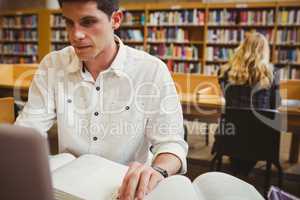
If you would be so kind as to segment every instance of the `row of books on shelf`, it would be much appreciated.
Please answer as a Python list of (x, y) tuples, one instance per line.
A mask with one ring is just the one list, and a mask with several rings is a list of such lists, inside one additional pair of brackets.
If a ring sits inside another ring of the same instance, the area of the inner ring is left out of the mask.
[[(243, 29), (210, 29), (212, 30), (208, 30), (208, 35), (207, 33), (208, 38), (207, 39), (208, 43), (215, 43), (234, 44), (239, 43), (244, 40), (245, 36), (245, 30)], [(272, 42), (274, 37), (273, 30), (271, 29), (265, 30), (267, 29), (263, 29), (261, 30), (257, 30), (257, 32), (259, 32), (265, 36), (268, 41)]]
[(279, 12), (278, 17), (278, 24), (281, 25), (300, 25), (300, 9), (291, 9), (287, 10), (283, 10)]
[(32, 55), (37, 55), (38, 51), (38, 45), (36, 44), (3, 44), (1, 45), (0, 46), (0, 54), (7, 55), (25, 55), (29, 56)]
[(168, 45), (162, 44), (158, 44), (160, 45), (148, 45), (147, 48), (147, 52), (148, 52), (152, 55), (160, 57), (162, 59), (174, 59), (195, 61), (199, 61), (199, 53), (198, 48), (192, 45), (193, 46), (181, 46), (172, 44)]
[(300, 44), (300, 29), (295, 30), (295, 29), (293, 30), (277, 30), (277, 33), (276, 44)]
[(295, 64), (299, 64), (300, 66), (300, 48), (295, 48), (297, 49), (276, 49), (275, 52), (275, 63), (280, 63)]
[(61, 14), (53, 14), (55, 15), (51, 15), (50, 18), (50, 25), (52, 28), (57, 27), (64, 27), (66, 26), (65, 21)]
[(25, 63), (23, 64), (27, 63), (25, 64), (33, 63), (37, 63), (37, 58), (36, 56), (28, 57), (19, 57), (21, 56), (15, 57), (6, 57), (2, 56), (2, 58), (0, 55), (0, 63), (13, 64), (18, 63), (22, 64)]
[(217, 72), (221, 66), (220, 64), (214, 64), (210, 65), (205, 65), (203, 72), (205, 75), (217, 75)]
[(147, 37), (147, 41), (152, 42), (158, 41), (175, 42), (181, 43), (190, 41), (189, 34), (188, 30), (187, 30), (180, 28), (163, 28), (151, 27), (153, 28), (148, 28)]
[(135, 12), (136, 13), (132, 12), (124, 12), (124, 16), (122, 24), (125, 25), (144, 25), (145, 23), (145, 14), (142, 12), (143, 13)]
[(217, 47), (207, 47), (206, 58), (207, 61), (225, 61), (229, 60), (230, 56), (231, 58), (234, 52), (234, 50), (233, 48)]
[(209, 12), (208, 17), (208, 24), (211, 25), (273, 25), (274, 23), (274, 10), (270, 9), (266, 10), (252, 10), (248, 11), (242, 10), (228, 10), (224, 9), (220, 10), (221, 9), (217, 10), (214, 10)]
[(296, 79), (300, 79), (300, 69), (298, 68), (294, 68), (289, 66), (285, 66), (287, 67), (282, 68), (279, 70), (280, 80)]
[(205, 17), (205, 12), (201, 10), (195, 9), (191, 9), (193, 10), (168, 11), (154, 12), (150, 12), (149, 15), (149, 22), (148, 20), (149, 25), (192, 25), (190, 24), (197, 25), (204, 25)]
[(53, 42), (68, 42), (68, 35), (66, 31), (62, 30), (53, 30), (51, 33), (51, 38)]
[(15, 16), (4, 16), (2, 19), (2, 28), (36, 28), (38, 23), (38, 19), (37, 15), (19, 15)]
[(22, 41), (38, 41), (38, 34), (36, 30), (9, 30), (5, 29), (1, 31), (0, 32), (0, 41), (17, 41), (15, 42)]
[(127, 41), (132, 41), (143, 42), (144, 39), (142, 31), (139, 29), (130, 29), (126, 30), (120, 29), (122, 30), (119, 30), (117, 34), (118, 34), (121, 39), (122, 37), (122, 40)]
[(172, 60), (168, 60), (167, 63), (166, 63), (169, 70), (169, 71), (179, 73), (200, 73), (201, 68), (201, 64), (199, 63), (195, 63), (179, 62), (175, 62)]

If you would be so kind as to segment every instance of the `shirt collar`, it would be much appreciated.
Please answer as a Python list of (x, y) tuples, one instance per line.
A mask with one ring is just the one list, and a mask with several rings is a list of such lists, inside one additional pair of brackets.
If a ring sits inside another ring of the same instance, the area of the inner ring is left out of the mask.
[[(106, 70), (104, 71), (110, 71), (114, 73), (118, 76), (122, 76), (122, 73), (124, 69), (124, 65), (126, 58), (126, 47), (118, 36), (114, 35), (114, 38), (117, 43), (119, 47), (117, 54), (112, 63), (110, 67)], [(70, 64), (67, 68), (67, 72), (70, 73), (74, 73), (80, 71), (78, 70), (83, 70), (83, 64), (80, 60), (76, 54), (74, 49), (73, 48), (73, 53), (72, 60)]]

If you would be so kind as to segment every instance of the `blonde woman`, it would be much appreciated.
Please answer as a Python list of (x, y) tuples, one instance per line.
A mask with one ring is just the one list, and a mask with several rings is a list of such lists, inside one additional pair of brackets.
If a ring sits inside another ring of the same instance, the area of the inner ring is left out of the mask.
[[(275, 109), (280, 105), (279, 82), (279, 77), (273, 69), (273, 67), (270, 63), (270, 51), (269, 44), (265, 37), (262, 34), (253, 32), (255, 33), (248, 33), (245, 37), (245, 39), (237, 49), (235, 53), (228, 63), (220, 68), (218, 75), (219, 80), (226, 102), (226, 106), (233, 107), (250, 107), (270, 109)], [(256, 163), (255, 161), (247, 161), (231, 158), (231, 165), (234, 172), (247, 176)], [(218, 138), (216, 137), (216, 143)]]
[(226, 106), (241, 107), (249, 107), (275, 109), (280, 104), (279, 85), (279, 77), (273, 69), (273, 66), (270, 62), (270, 48), (267, 39), (260, 33), (255, 32), (246, 34), (245, 39), (237, 49), (233, 56), (226, 65), (222, 66), (218, 73), (219, 82), (223, 91), (226, 101)]

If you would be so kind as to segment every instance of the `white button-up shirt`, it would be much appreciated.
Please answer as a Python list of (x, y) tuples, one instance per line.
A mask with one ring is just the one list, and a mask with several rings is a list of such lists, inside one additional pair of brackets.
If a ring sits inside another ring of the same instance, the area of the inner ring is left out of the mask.
[(154, 155), (153, 160), (159, 153), (171, 153), (176, 155), (182, 162), (181, 174), (186, 171), (186, 157), (188, 148), (187, 144), (183, 139), (183, 117), (179, 99), (174, 83), (166, 66), (162, 61), (146, 53), (124, 45), (120, 39), (116, 37), (119, 44), (119, 50), (113, 62), (109, 68), (99, 74), (95, 81), (90, 74), (84, 67), (71, 46), (58, 51), (52, 52), (45, 57), (40, 64), (29, 91), (28, 100), (22, 112), (17, 119), (16, 124), (35, 128), (45, 135), (57, 119), (59, 147), (60, 152), (68, 151), (78, 155), (89, 153), (98, 155), (117, 162), (125, 164), (134, 161), (145, 163), (148, 159), (150, 146)]

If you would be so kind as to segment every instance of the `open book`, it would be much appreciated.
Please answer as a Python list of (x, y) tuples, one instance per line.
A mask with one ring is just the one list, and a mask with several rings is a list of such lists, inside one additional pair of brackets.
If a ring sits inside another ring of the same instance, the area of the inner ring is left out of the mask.
[[(78, 200), (82, 199), (91, 200), (116, 200), (118, 188), (121, 186), (122, 180), (127, 170), (127, 166), (122, 165), (94, 155), (86, 155), (76, 158), (70, 154), (59, 154), (50, 158), (50, 166), (52, 173), (52, 179), (55, 197), (56, 200)], [(149, 194), (146, 196), (145, 200), (166, 200), (170, 199), (175, 200), (246, 200), (263, 200), (264, 198), (256, 191), (254, 187), (239, 179), (223, 173), (211, 172), (199, 176), (192, 183), (187, 177), (179, 175), (169, 177), (160, 182), (158, 186)]]

